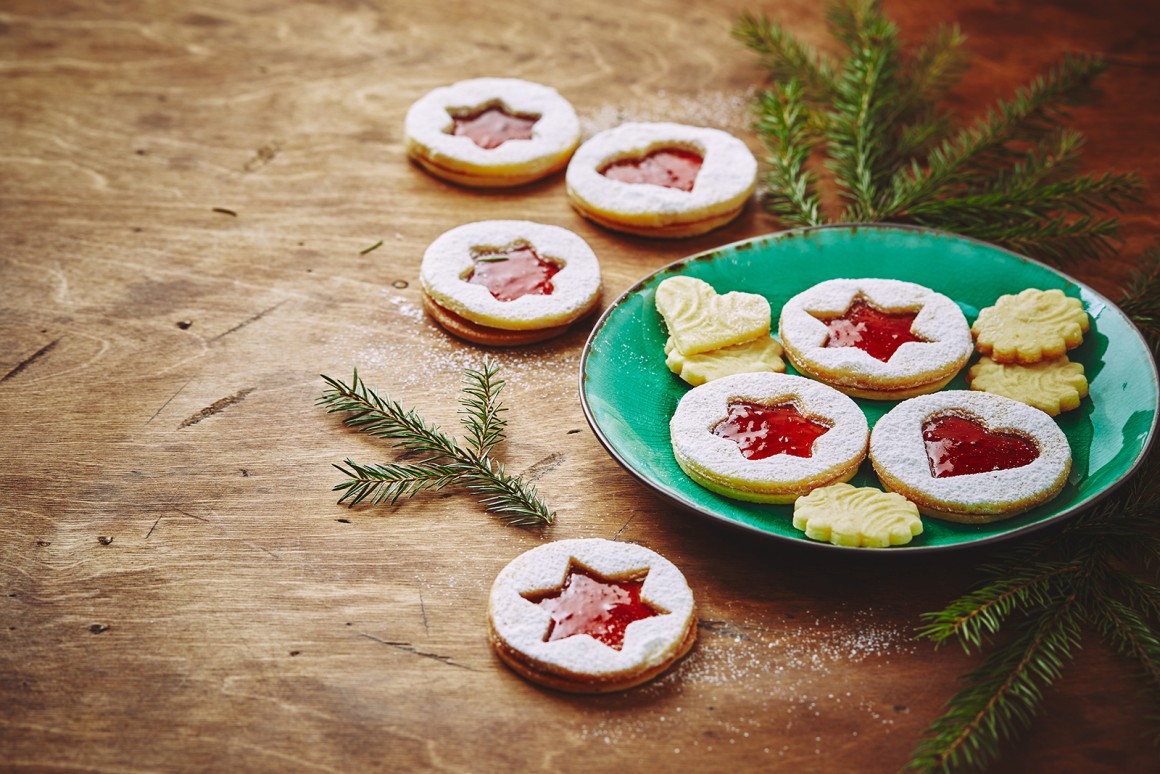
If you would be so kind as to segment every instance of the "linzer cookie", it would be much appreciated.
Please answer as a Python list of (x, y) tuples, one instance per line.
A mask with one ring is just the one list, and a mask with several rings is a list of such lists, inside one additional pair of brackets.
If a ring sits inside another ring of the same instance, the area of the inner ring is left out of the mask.
[(998, 363), (1035, 363), (1045, 359), (1057, 358), (1082, 343), (1083, 335), (1090, 327), (1090, 320), (1079, 299), (1066, 296), (1060, 289), (1041, 290), (1028, 288), (1017, 294), (1000, 296), (993, 306), (982, 309), (971, 329), (978, 351)]
[(594, 310), (600, 301), (601, 279), (598, 259), (582, 238), (564, 228), (531, 222), (502, 220), (471, 223), (453, 229), (438, 237), (428, 248), (421, 263), (420, 276), (424, 307), (434, 320), (450, 332), (472, 342), (494, 346), (513, 346), (541, 341), (564, 333), (572, 323)]
[(812, 539), (850, 547), (884, 547), (907, 544), (924, 530), (917, 507), (899, 494), (868, 487), (855, 487), (845, 482), (816, 489), (794, 502), (793, 525)]
[(948, 297), (915, 283), (888, 279), (835, 279), (820, 283), (792, 297), (783, 307), (779, 322), (779, 335), (787, 357), (797, 370), (854, 397), (882, 400), (898, 400), (940, 390), (966, 365), (972, 350), (970, 330), (960, 308)]
[(666, 278), (656, 287), (655, 303), (670, 335), (665, 347), (666, 365), (686, 382), (695, 386), (732, 374), (764, 371), (781, 372), (785, 370), (781, 345), (770, 336), (771, 313), (768, 301), (761, 295), (735, 291), (719, 295), (709, 283), (685, 275)]
[(526, 184), (564, 168), (580, 140), (579, 120), (571, 104), (555, 90), (540, 84), (512, 78), (478, 78), (435, 89), (416, 101), (408, 111), (405, 121), (405, 138), (407, 153), (416, 163), (435, 176), (461, 185), (485, 188), (511, 187)]
[(677, 238), (698, 235), (723, 226), (738, 216), (753, 193), (756, 184), (757, 162), (743, 141), (721, 130), (670, 123), (628, 123), (599, 133), (583, 143), (570, 160), (566, 175), (567, 194), (574, 208), (585, 218), (610, 229), (643, 236)]
[(778, 373), (749, 373), (725, 377), (694, 388), (683, 395), (670, 422), (670, 436), (677, 464), (699, 485), (730, 498), (757, 502), (788, 503), (818, 487), (851, 479), (865, 455), (868, 435), (867, 418), (852, 399), (834, 389), (810, 379)]
[(695, 641), (697, 625), (693, 595), (681, 571), (658, 553), (636, 544), (593, 538), (565, 540), (544, 544), (517, 557), (499, 573), (490, 592), (488, 614), (490, 641), (500, 658), (519, 675), (547, 687), (575, 693), (613, 692), (636, 686), (661, 674), (687, 653)]
[(904, 400), (876, 422), (870, 441), (870, 458), (882, 484), (915, 503), (923, 514), (957, 522), (984, 523), (1008, 518), (1051, 500), (1063, 489), (1071, 464), (1071, 454), (1067, 438), (1048, 414), (1018, 401), (982, 391), (947, 391)]

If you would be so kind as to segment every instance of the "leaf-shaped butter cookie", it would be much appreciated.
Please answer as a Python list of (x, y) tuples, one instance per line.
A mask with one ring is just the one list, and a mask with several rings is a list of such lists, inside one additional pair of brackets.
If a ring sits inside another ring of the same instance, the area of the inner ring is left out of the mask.
[(1089, 388), (1082, 364), (1071, 361), (1065, 356), (1032, 364), (1000, 364), (985, 356), (969, 369), (968, 378), (971, 389), (993, 393), (1014, 399), (1040, 409), (1052, 416), (1077, 408), (1083, 398), (1087, 396)]
[(655, 302), (677, 349), (684, 355), (694, 355), (746, 341), (769, 333), (771, 320), (770, 304), (763, 296), (736, 291), (720, 294), (708, 283), (694, 277), (677, 276), (664, 279), (656, 289)]
[(1027, 289), (1016, 295), (1004, 295), (998, 298), (993, 306), (982, 309), (971, 329), (978, 351), (1000, 363), (1034, 363), (1044, 359), (1059, 357), (1082, 342), (1083, 334), (1090, 328), (1090, 320), (1080, 300), (1067, 296), (1059, 289), (1042, 290)]
[(693, 355), (685, 355), (676, 347), (672, 337), (665, 343), (666, 363), (670, 370), (690, 385), (697, 386), (722, 377), (741, 373), (764, 372), (784, 372), (786, 367), (782, 357), (783, 351), (779, 341), (767, 335), (737, 344)]
[(793, 526), (814, 540), (827, 541), (835, 545), (857, 547), (884, 547), (909, 543), (914, 536), (922, 533), (923, 528), (917, 507), (901, 495), (867, 487), (859, 488), (843, 482), (816, 489), (795, 501), (794, 507)]

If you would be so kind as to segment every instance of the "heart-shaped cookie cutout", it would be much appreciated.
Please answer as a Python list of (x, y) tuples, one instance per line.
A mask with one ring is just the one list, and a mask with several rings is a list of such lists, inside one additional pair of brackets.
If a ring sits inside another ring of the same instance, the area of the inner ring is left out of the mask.
[(735, 291), (719, 295), (712, 286), (702, 280), (686, 276), (666, 278), (657, 288), (655, 302), (677, 349), (687, 356), (718, 349), (769, 334), (771, 317), (769, 302), (760, 295)]
[(949, 413), (931, 416), (923, 423), (922, 432), (932, 477), (939, 478), (1012, 469), (1030, 465), (1039, 455), (1039, 447), (1035, 442), (1019, 433), (989, 430), (982, 422), (960, 414)]
[(633, 184), (650, 184), (691, 192), (703, 163), (703, 156), (686, 148), (673, 147), (656, 149), (641, 157), (623, 157), (603, 166), (598, 170), (601, 175), (617, 181)]

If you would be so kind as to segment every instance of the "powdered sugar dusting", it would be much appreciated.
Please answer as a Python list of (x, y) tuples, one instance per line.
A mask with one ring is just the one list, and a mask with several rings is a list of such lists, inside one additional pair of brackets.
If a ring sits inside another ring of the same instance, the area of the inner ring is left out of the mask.
[[(856, 665), (862, 668), (906, 658), (917, 651), (909, 629), (883, 622), (879, 612), (864, 608), (836, 622), (830, 619), (788, 620), (776, 627), (761, 623), (702, 620), (697, 646), (676, 668), (637, 691), (649, 698), (630, 714), (607, 710), (581, 728), (582, 739), (601, 745), (627, 744), (662, 737), (671, 742), (671, 755), (704, 754), (722, 748), (741, 749), (769, 759), (821, 755), (828, 749), (840, 747), (844, 740), (833, 738), (833, 717), (841, 717), (853, 737), (890, 733), (897, 713), (903, 711), (846, 682), (836, 688), (847, 668)], [(782, 736), (789, 730), (795, 742), (771, 746), (769, 736)], [(713, 709), (728, 702), (732, 711), (720, 718)]]
[(733, 91), (703, 91), (696, 94), (669, 94), (664, 90), (637, 99), (584, 111), (580, 119), (583, 136), (587, 137), (627, 122), (674, 121), (680, 123), (717, 128), (738, 135), (749, 133), (754, 119), (753, 107), (756, 91), (752, 88), (745, 92)]

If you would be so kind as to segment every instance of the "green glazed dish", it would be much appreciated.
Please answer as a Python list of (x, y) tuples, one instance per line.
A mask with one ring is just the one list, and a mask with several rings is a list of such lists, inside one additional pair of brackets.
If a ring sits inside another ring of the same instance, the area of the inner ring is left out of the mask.
[[(677, 261), (646, 277), (621, 295), (600, 318), (585, 345), (580, 366), (580, 393), (583, 410), (598, 439), (616, 461), (653, 491), (689, 510), (759, 535), (831, 550), (861, 550), (813, 541), (792, 526), (792, 505), (764, 505), (733, 500), (704, 489), (687, 477), (672, 457), (668, 423), (681, 396), (691, 388), (667, 369), (663, 349), (668, 334), (653, 301), (656, 286), (667, 277), (686, 274), (706, 281), (720, 293), (742, 291), (764, 295), (770, 302), (775, 327), (781, 307), (792, 296), (826, 279), (872, 277), (900, 279), (922, 284), (954, 299), (970, 322), (1000, 296), (1030, 288), (1058, 288), (1082, 301), (1093, 323), (1081, 346), (1069, 352), (1070, 359), (1083, 364), (1091, 392), (1079, 408), (1055, 418), (1071, 444), (1073, 461), (1069, 480), (1060, 495), (1046, 505), (1003, 521), (981, 525), (958, 524), (924, 517), (924, 532), (907, 545), (890, 548), (891, 552), (930, 552), (978, 545), (1022, 535), (1064, 519), (1095, 503), (1128, 477), (1145, 456), (1157, 430), (1158, 384), (1156, 363), (1137, 329), (1113, 303), (1083, 284), (1036, 261), (986, 243), (943, 232), (894, 225), (842, 225), (780, 232), (725, 246)], [(859, 400), (871, 427), (895, 402)], [(881, 486), (868, 460), (850, 483), (859, 486)], [(945, 389), (967, 389), (964, 369)]]

